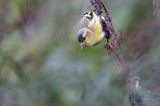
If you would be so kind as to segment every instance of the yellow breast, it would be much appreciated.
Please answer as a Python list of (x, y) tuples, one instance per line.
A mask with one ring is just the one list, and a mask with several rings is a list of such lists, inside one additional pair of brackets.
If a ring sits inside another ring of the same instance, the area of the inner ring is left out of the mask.
[(89, 25), (89, 28), (92, 30), (93, 34), (89, 36), (86, 36), (86, 42), (88, 46), (92, 46), (97, 44), (104, 38), (104, 34), (100, 20), (99, 15), (98, 17), (95, 13), (94, 16), (94, 18), (92, 20)]

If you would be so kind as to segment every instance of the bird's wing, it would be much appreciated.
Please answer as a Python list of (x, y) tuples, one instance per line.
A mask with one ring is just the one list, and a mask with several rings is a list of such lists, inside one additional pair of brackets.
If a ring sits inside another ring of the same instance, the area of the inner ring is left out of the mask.
[(89, 20), (84, 16), (83, 16), (79, 23), (78, 28), (79, 29), (86, 27), (88, 27), (89, 23)]

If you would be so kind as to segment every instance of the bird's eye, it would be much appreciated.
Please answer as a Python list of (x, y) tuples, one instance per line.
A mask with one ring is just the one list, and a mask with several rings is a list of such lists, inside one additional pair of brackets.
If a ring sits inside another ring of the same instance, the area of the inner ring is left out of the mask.
[(84, 38), (81, 34), (78, 38), (78, 41), (81, 43), (83, 43), (85, 39), (85, 36)]

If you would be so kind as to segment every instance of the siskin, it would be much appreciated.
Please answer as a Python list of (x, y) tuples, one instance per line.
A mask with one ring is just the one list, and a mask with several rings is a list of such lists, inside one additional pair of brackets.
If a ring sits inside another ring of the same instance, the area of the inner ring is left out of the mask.
[(96, 45), (102, 41), (106, 36), (107, 35), (105, 31), (103, 30), (105, 26), (104, 27), (104, 23), (103, 25), (104, 18), (97, 15), (96, 14), (94, 11), (89, 11), (85, 13), (84, 14), (81, 20), (80, 20), (77, 36), (78, 40), (81, 46), (82, 47), (87, 46), (87, 47)]

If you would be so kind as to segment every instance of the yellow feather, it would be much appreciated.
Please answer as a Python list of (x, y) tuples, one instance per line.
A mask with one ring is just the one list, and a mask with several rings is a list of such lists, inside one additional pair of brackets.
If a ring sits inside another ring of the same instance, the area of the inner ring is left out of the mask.
[[(85, 39), (85, 42), (86, 46), (92, 46), (97, 44), (103, 39), (104, 35), (104, 34), (100, 20), (99, 16), (97, 16), (94, 12), (92, 20), (89, 20), (87, 17), (85, 21), (86, 23), (86, 28), (87, 28), (91, 31), (89, 32), (85, 30), (82, 35)], [(89, 17), (90, 15), (90, 13), (86, 14), (85, 16)]]
[(99, 19), (96, 19), (95, 26), (94, 24), (93, 31), (96, 37), (100, 36), (102, 32), (102, 27)]
[(86, 43), (87, 44), (91, 44), (92, 43), (90, 38), (87, 36), (86, 37), (86, 41), (85, 39)]

